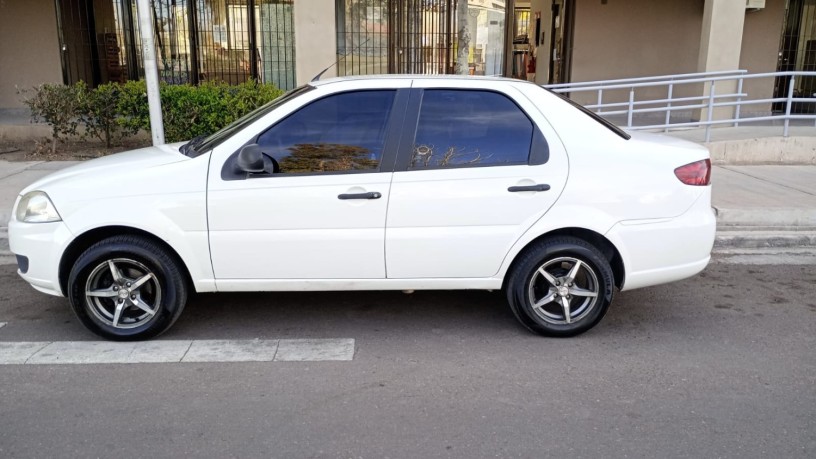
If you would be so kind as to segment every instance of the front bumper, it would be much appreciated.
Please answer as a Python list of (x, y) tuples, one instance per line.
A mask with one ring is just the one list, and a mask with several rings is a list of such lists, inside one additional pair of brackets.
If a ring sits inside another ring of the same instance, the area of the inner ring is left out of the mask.
[[(48, 223), (24, 223), (12, 218), (8, 230), (10, 251), (19, 257), (25, 257), (28, 261), (27, 269), (18, 269), (18, 274), (38, 291), (57, 296), (64, 296), (59, 281), (59, 265), (62, 254), (73, 237), (69, 229), (63, 221)], [(25, 266), (18, 266), (18, 268), (25, 268)]]

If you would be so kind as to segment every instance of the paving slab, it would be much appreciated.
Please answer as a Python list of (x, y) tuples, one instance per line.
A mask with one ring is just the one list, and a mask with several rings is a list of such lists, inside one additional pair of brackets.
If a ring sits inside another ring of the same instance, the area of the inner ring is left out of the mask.
[(712, 173), (712, 204), (718, 211), (718, 226), (723, 227), (736, 226), (773, 227), (790, 229), (798, 227), (816, 227), (816, 166), (714, 166)]
[(816, 167), (807, 165), (771, 165), (739, 166), (736, 165), (732, 166), (723, 166), (724, 169), (742, 174), (749, 177), (771, 183), (805, 193), (816, 197)]
[(712, 173), (712, 201), (716, 207), (733, 208), (765, 208), (816, 209), (816, 184), (807, 184), (810, 177), (816, 178), (816, 166), (714, 166)]
[(36, 165), (42, 163), (39, 161), (23, 161), (19, 162), (9, 161), (0, 161), (0, 180), (18, 173), (31, 168)]

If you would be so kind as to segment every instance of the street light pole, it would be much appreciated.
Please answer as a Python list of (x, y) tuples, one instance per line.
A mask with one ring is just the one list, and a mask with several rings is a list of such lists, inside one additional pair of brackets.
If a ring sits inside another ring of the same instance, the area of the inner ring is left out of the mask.
[(151, 8), (149, 0), (137, 0), (137, 6), (141, 39), (143, 47), (143, 56), (146, 86), (149, 108), (150, 121), (153, 145), (157, 146), (165, 143), (158, 76), (157, 66), (155, 52), (153, 24), (151, 18)]

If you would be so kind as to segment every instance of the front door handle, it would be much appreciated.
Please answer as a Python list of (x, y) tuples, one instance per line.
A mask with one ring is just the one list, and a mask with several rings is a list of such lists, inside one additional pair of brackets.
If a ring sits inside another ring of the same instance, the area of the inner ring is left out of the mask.
[(530, 192), (528, 191), (537, 192), (548, 191), (551, 187), (547, 184), (535, 184), (537, 185), (521, 186), (512, 186), (508, 188), (508, 192)]
[(367, 199), (369, 200), (374, 199), (378, 199), (382, 197), (382, 194), (378, 192), (367, 192), (365, 193), (347, 193), (338, 195), (338, 199), (342, 200), (363, 199)]

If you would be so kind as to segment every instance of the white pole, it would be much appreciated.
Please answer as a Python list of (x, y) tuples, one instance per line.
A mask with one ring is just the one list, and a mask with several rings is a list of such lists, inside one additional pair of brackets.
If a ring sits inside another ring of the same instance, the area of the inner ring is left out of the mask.
[(165, 143), (159, 86), (157, 66), (155, 54), (154, 35), (153, 25), (151, 15), (151, 6), (149, 0), (137, 0), (140, 33), (143, 47), (143, 54), (145, 77), (149, 108), (149, 113), (153, 144), (155, 146), (161, 145)]

